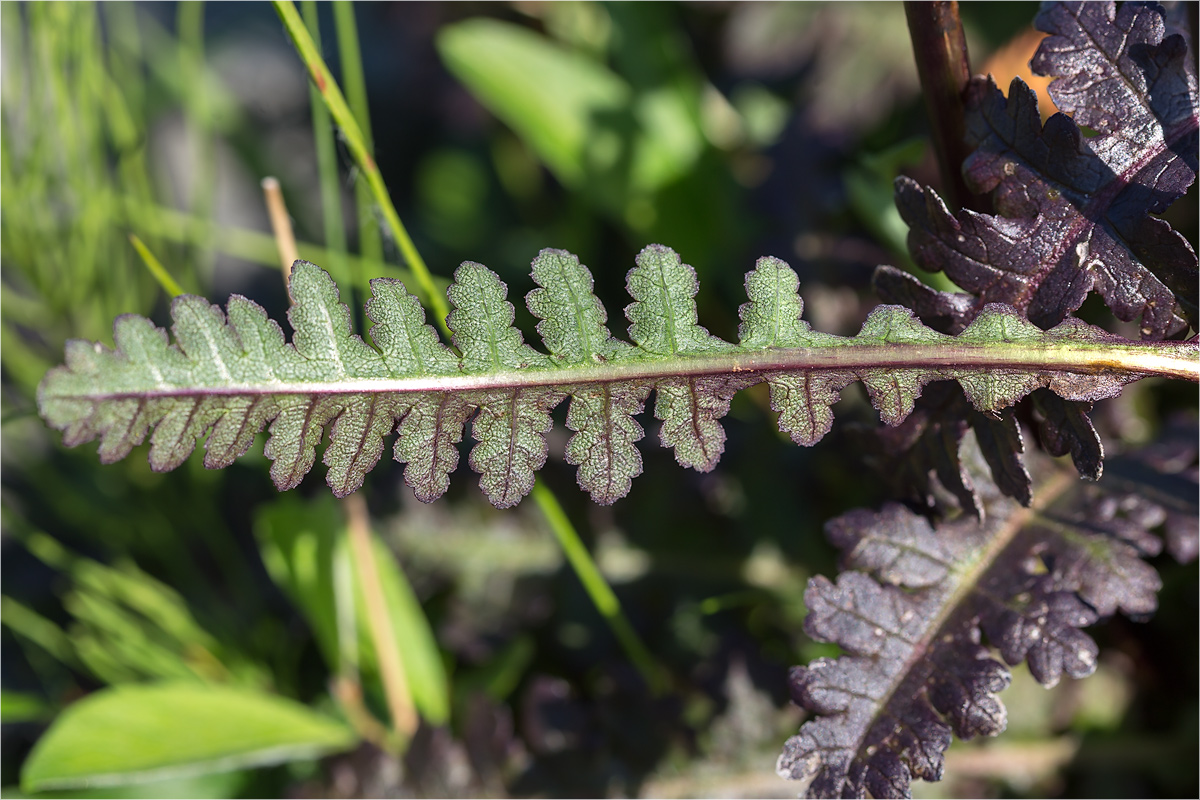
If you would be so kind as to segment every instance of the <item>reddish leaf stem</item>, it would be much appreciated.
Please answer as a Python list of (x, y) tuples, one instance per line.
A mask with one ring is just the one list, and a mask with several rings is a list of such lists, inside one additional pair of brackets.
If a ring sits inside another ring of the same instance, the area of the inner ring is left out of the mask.
[(978, 211), (988, 211), (986, 199), (969, 191), (962, 175), (961, 167), (969, 153), (965, 140), (964, 108), (963, 95), (971, 74), (967, 48), (957, 2), (922, 2), (907, 0), (904, 5), (918, 73), (924, 95), (942, 182), (942, 195), (952, 208), (966, 207)]

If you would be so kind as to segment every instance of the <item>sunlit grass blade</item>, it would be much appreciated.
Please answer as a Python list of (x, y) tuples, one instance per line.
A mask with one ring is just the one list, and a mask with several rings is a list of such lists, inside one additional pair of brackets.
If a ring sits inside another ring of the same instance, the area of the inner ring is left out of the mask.
[(145, 265), (166, 293), (172, 297), (176, 297), (184, 293), (183, 290), (162, 265), (159, 261), (136, 234), (130, 234), (128, 238), (141, 257)]

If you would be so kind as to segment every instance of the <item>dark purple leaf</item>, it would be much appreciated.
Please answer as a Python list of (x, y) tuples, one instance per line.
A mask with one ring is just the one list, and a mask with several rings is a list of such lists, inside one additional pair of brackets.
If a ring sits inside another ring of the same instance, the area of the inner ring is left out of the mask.
[[(815, 714), (785, 745), (777, 767), (781, 776), (806, 781), (809, 797), (908, 797), (911, 779), (939, 780), (951, 733), (961, 738), (997, 734), (1006, 727), (1006, 712), (997, 695), (1011, 680), (1006, 665), (1026, 662), (1036, 680), (1050, 687), (1066, 676), (1080, 679), (1094, 672), (1098, 647), (1082, 629), (1118, 611), (1139, 619), (1154, 611), (1161, 581), (1143, 558), (1157, 553), (1171, 536), (1171, 520), (1199, 515), (1195, 479), (1195, 424), (1190, 425), (1191, 454), (1155, 460), (1162, 447), (1114, 460), (1114, 474), (1097, 483), (1084, 483), (1043, 456), (1036, 461), (1037, 491), (1033, 508), (1026, 508), (982, 482), (978, 491), (987, 513), (982, 523), (966, 515), (936, 525), (902, 505), (888, 504), (879, 512), (853, 511), (827, 524), (828, 537), (842, 551), (842, 572), (834, 583), (820, 576), (811, 580), (805, 597), (810, 611), (804, 627), (811, 637), (839, 645), (847, 653), (838, 659), (823, 658), (790, 673), (793, 700)], [(969, 447), (966, 459), (974, 473), (982, 467)]]
[(856, 436), (882, 480), (890, 484), (897, 496), (907, 498), (932, 511), (938, 506), (939, 494), (932, 478), (951, 496), (941, 498), (978, 517), (984, 513), (971, 477), (961, 462), (960, 447), (967, 430), (972, 430), (995, 483), (1003, 493), (1028, 506), (1032, 499), (1029, 473), (1023, 464), (1024, 444), (1012, 409), (1005, 409), (992, 415), (981, 413), (974, 409), (958, 387), (947, 381), (929, 385), (916, 403), (914, 412), (899, 426), (874, 429)]
[[(897, 181), (897, 205), (911, 229), (909, 243), (914, 258), (925, 270), (944, 270), (957, 284), (977, 296), (976, 310), (989, 301), (1012, 304), (1042, 328), (1054, 326), (1078, 308), (1092, 289), (1101, 294), (1118, 319), (1140, 322), (1143, 338), (1160, 339), (1196, 325), (1197, 261), (1190, 243), (1155, 216), (1181, 196), (1194, 181), (1197, 164), (1197, 89), (1186, 40), (1181, 35), (1166, 35), (1161, 7), (1128, 2), (1117, 12), (1112, 3), (1054, 4), (1045, 5), (1037, 24), (1050, 33), (1032, 62), (1036, 72), (1059, 76), (1050, 89), (1059, 107), (1075, 116), (1055, 115), (1042, 127), (1034, 93), (1019, 80), (1013, 80), (1007, 100), (990, 78), (974, 78), (967, 91), (967, 139), (975, 149), (963, 167), (971, 190), (991, 193), (998, 217), (965, 211), (952, 214), (937, 196), (904, 177)], [(1091, 127), (1098, 135), (1085, 138), (1077, 124)]]

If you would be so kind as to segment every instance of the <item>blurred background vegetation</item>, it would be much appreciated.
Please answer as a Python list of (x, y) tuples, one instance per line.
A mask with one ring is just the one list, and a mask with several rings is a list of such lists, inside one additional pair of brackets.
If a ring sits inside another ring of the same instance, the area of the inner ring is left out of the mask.
[[(357, 564), (341, 544), (348, 520), (317, 474), (286, 496), (271, 487), (260, 444), (229, 470), (207, 472), (196, 456), (174, 474), (153, 474), (143, 454), (103, 467), (91, 445), (68, 451), (36, 416), (35, 387), (72, 337), (110, 343), (113, 317), (138, 312), (166, 326), (169, 301), (128, 238), (136, 234), (185, 290), (219, 302), (241, 292), (281, 319), (287, 302), (258, 182), (278, 177), (305, 256), (333, 272), (347, 302), (362, 304), (364, 278), (408, 275), (327, 118), (314, 111), (305, 70), (269, 4), (0, 4), (3, 37), (0, 242), (2, 265), (2, 783), (13, 797), (31, 747), (65, 709), (102, 688), (207, 683), (291, 699), (354, 735), (288, 751), (270, 767), (177, 771), (148, 784), (66, 790), (36, 796), (286, 796), (501, 795), (794, 796), (795, 788), (774, 776), (775, 757), (802, 717), (786, 700), (786, 669), (832, 651), (802, 633), (806, 578), (835, 570), (821, 527), (828, 518), (888, 496), (862, 465), (854, 437), (878, 420), (857, 385), (844, 392), (833, 433), (814, 448), (796, 448), (777, 433), (765, 393), (744, 391), (732, 403), (726, 456), (711, 474), (682, 471), (647, 426), (644, 473), (615, 507), (596, 507), (575, 487), (559, 411), (544, 481), (558, 495), (667, 684), (653, 694), (578, 581), (533, 502), (499, 513), (460, 469), (447, 499), (426, 507), (412, 497), (395, 462), (381, 461), (363, 488), (396, 636), (422, 726), (404, 747), (376, 730), (389, 706), (359, 600), (347, 583)], [(543, 247), (568, 248), (590, 266), (615, 331), (623, 331), (624, 275), (645, 243), (669, 244), (700, 274), (700, 322), (733, 339), (744, 273), (765, 253), (785, 258), (800, 274), (807, 316), (818, 330), (852, 334), (875, 302), (868, 280), (877, 263), (908, 264), (890, 185), (899, 171), (938, 184), (900, 4), (515, 2), (314, 6), (327, 62), (354, 105), (360, 79), (376, 158), (395, 205), (432, 271), (446, 277), (463, 259), (486, 263), (523, 297), (531, 258)], [(1103, 650), (1096, 676), (1045, 692), (1020, 667), (1008, 692), (1009, 732), (996, 741), (954, 743), (944, 783), (915, 787), (924, 796), (1194, 796), (1197, 792), (1197, 571), (1162, 559), (1161, 611), (1145, 625), (1118, 619), (1095, 631)], [(1029, 56), (1033, 3), (963, 5), (975, 71), (990, 57), (1003, 86)], [(1110, 451), (1149, 440), (1174, 409), (1195, 409), (1195, 389), (1145, 381), (1097, 411)], [(1194, 190), (1170, 215), (1194, 244), (1197, 214)], [(533, 319), (517, 304), (529, 340)]]

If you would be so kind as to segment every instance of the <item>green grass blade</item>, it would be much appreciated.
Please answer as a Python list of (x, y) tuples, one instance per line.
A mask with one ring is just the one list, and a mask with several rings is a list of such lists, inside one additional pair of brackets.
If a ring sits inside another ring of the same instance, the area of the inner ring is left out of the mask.
[[(310, 85), (313, 131), (317, 161), (325, 243), (334, 259), (329, 269), (340, 284), (361, 295), (364, 289), (360, 282), (347, 273), (345, 260), (346, 238), (342, 217), (337, 158), (329, 114), (315, 86)], [(320, 41), (317, 3), (313, 0), (305, 0), (302, 5), (305, 22), (316, 46), (320, 48)], [(351, 308), (359, 309), (360, 303), (351, 302)], [(358, 314), (361, 322), (361, 310)]]
[[(373, 139), (371, 129), (367, 96), (353, 3), (348, 1), (332, 4), (344, 83), (348, 103), (358, 123), (368, 150), (373, 153)], [(360, 253), (367, 260), (383, 261), (382, 242), (375, 215), (369, 187), (361, 181), (356, 181), (355, 188)], [(357, 285), (363, 285), (364, 275), (357, 274)]]
[(595, 606), (613, 632), (621, 646), (653, 692), (659, 695), (665, 688), (665, 674), (641, 641), (623, 613), (619, 600), (603, 576), (553, 493), (538, 480), (533, 487), (532, 496), (539, 507), (568, 560)]

